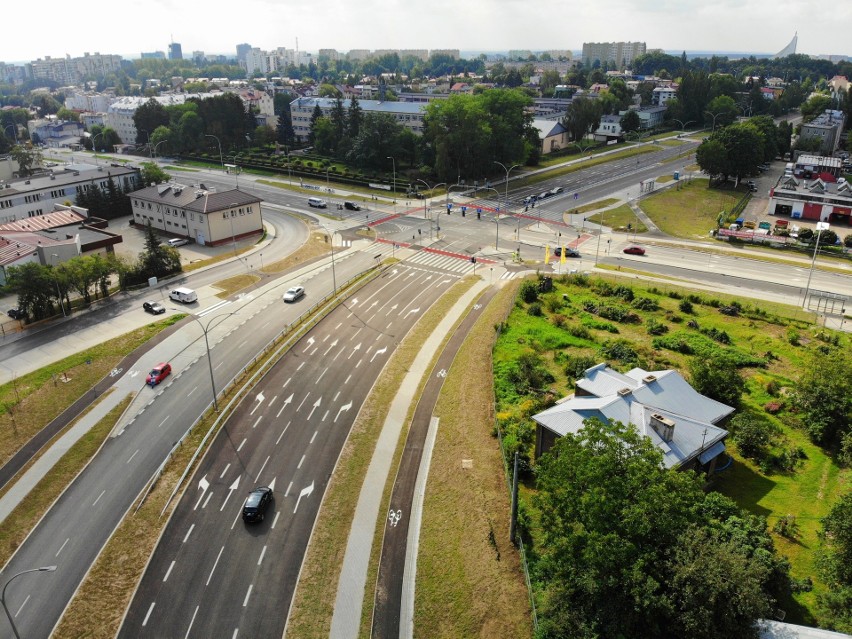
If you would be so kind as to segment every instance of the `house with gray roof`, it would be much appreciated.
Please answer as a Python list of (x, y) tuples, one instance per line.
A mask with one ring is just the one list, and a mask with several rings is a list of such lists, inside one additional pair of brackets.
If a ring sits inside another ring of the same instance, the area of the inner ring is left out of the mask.
[(129, 194), (132, 206), (134, 225), (144, 227), (150, 223), (153, 228), (173, 237), (184, 237), (203, 245), (220, 245), (240, 239), (262, 234), (263, 224), (261, 209), (262, 199), (239, 189), (217, 192), (206, 189), (204, 185), (188, 186), (173, 181), (144, 188)]
[[(375, 100), (359, 100), (358, 104), (364, 113), (385, 113), (390, 115), (401, 125), (417, 134), (421, 134), (423, 130), (423, 118), (427, 104), (418, 102), (387, 101)], [(294, 100), (290, 105), (291, 117), (294, 133), (300, 140), (307, 140), (310, 134), (310, 124), (314, 110), (318, 105), (324, 117), (329, 116), (336, 103), (336, 99), (312, 97), (305, 97)], [(348, 112), (352, 101), (348, 100), (342, 100), (344, 109)]]
[(725, 449), (724, 441), (729, 433), (722, 426), (734, 412), (733, 408), (698, 393), (676, 370), (651, 371), (635, 368), (623, 374), (602, 363), (586, 370), (583, 378), (576, 382), (575, 393), (561, 400), (557, 404), (533, 417), (536, 427), (535, 457), (548, 451), (558, 438), (581, 430), (586, 419), (596, 418), (607, 424), (615, 421), (632, 425), (661, 451), (666, 468), (692, 469), (710, 473), (715, 469), (718, 459)]

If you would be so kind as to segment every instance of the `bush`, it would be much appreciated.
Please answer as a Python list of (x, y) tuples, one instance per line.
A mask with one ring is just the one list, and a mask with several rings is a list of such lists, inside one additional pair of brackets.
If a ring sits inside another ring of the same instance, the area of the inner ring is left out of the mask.
[(733, 305), (719, 306), (719, 312), (725, 315), (731, 316), (735, 317), (739, 315), (739, 311), (740, 309)]
[(611, 333), (618, 334), (619, 330), (616, 326), (608, 322), (600, 321), (592, 317), (584, 316), (581, 320), (582, 325), (586, 327), (598, 330), (602, 330)]
[(749, 413), (741, 413), (731, 419), (730, 426), (737, 448), (744, 457), (755, 459), (761, 459), (765, 457), (772, 440), (775, 429), (769, 421), (759, 416)]
[(631, 306), (638, 310), (651, 312), (652, 311), (656, 311), (659, 309), (659, 305), (657, 301), (651, 298), (642, 297), (638, 297), (633, 300)]
[(638, 354), (629, 342), (623, 339), (606, 341), (601, 347), (599, 352), (606, 360), (618, 360), (627, 363), (634, 363), (638, 361)]
[(687, 314), (693, 314), (693, 304), (687, 299), (685, 299), (680, 301), (679, 305), (679, 309), (682, 313)]
[(593, 357), (579, 355), (581, 356), (568, 356), (565, 366), (565, 373), (567, 377), (576, 380), (583, 378), (586, 370), (596, 365), (599, 362)]
[(513, 364), (507, 373), (507, 380), (512, 384), (519, 395), (524, 395), (534, 392), (542, 392), (546, 386), (554, 381), (554, 377), (547, 369), (542, 358), (534, 353), (523, 353)]
[(543, 315), (542, 305), (538, 302), (533, 302), (528, 306), (527, 312), (529, 315), (539, 317)]
[(796, 539), (799, 535), (799, 528), (795, 516), (791, 514), (787, 514), (779, 519), (772, 527), (772, 531), (781, 536), (788, 539)]
[(537, 282), (532, 280), (525, 280), (521, 285), (519, 291), (519, 297), (523, 302), (528, 303), (537, 302), (539, 291)]
[(788, 343), (794, 346), (800, 346), (800, 333), (796, 328), (791, 326), (787, 329), (786, 336)]
[(634, 294), (632, 288), (624, 285), (618, 285), (613, 291), (613, 296), (619, 297), (625, 301), (630, 302), (634, 299)]
[(551, 323), (555, 326), (559, 328), (564, 328), (567, 323), (567, 319), (564, 315), (560, 314), (554, 314), (551, 318)]
[(649, 318), (646, 322), (646, 328), (647, 332), (651, 335), (662, 335), (668, 332), (669, 329), (667, 325), (659, 321), (654, 318)]
[[(567, 332), (574, 337), (581, 339), (589, 340), (593, 338), (592, 337), (589, 331), (585, 326), (581, 325), (572, 325), (567, 328)], [(617, 329), (614, 331), (617, 332)]]

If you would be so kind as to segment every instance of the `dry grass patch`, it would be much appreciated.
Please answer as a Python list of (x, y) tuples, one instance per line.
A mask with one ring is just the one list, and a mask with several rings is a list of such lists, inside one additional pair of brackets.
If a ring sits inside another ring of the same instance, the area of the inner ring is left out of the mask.
[(631, 226), (631, 232), (643, 233), (647, 232), (647, 228), (641, 220), (636, 215), (628, 204), (624, 204), (620, 206), (587, 217), (588, 221), (608, 227), (617, 230), (622, 230), (626, 231), (629, 223)]
[(296, 266), (327, 254), (331, 251), (330, 239), (324, 231), (312, 231), (307, 241), (297, 250), (283, 259), (264, 266), (261, 271), (265, 273), (274, 274), (280, 273)]
[[(329, 636), (339, 578), (352, 521), (365, 474), (372, 457), (376, 441), (383, 425), (387, 411), (395, 396), (401, 382), (425, 340), (439, 321), (476, 280), (468, 278), (456, 285), (429, 310), (406, 337), (385, 368), (358, 414), (326, 492), (306, 555), (292, 605), (287, 630), (287, 636), (322, 639)], [(364, 600), (370, 602), (370, 609), (362, 611), (362, 624), (369, 624), (378, 559), (378, 543), (374, 540)], [(386, 510), (388, 491), (384, 491), (383, 506)], [(379, 541), (383, 527), (379, 526), (376, 534)], [(408, 434), (405, 429), (401, 435), (401, 441)], [(403, 448), (398, 445), (397, 458)]]
[[(443, 387), (436, 412), (441, 419), (428, 479), (419, 549), (415, 609), (415, 637), (531, 637), (532, 629), (528, 595), (517, 552), (508, 540), (510, 502), (499, 445), (494, 435), (494, 400), (490, 359), (496, 335), (494, 326), (503, 320), (514, 301), (518, 283), (514, 282), (501, 291), (485, 311), (458, 353)], [(472, 460), (472, 468), (463, 469), (461, 460)]]
[(570, 209), (563, 212), (566, 214), (572, 213), (577, 214), (582, 214), (591, 211), (602, 209), (617, 203), (620, 199), (612, 198), (608, 198), (606, 199), (597, 201), (586, 204), (577, 208)]
[(258, 282), (261, 278), (256, 275), (242, 274), (218, 282), (212, 285), (221, 291), (215, 295), (221, 299), (225, 299), (231, 295)]
[[(70, 448), (54, 466), (51, 471), (32, 490), (25, 501), (18, 505), (0, 525), (0, 564), (5, 565), (19, 546), (48, 509), (91, 459), (114, 427), (115, 423), (132, 399), (132, 395), (128, 395)], [(108, 393), (100, 399), (107, 397)]]
[(6, 435), (0, 439), (0, 463), (5, 463), (27, 442), (37, 433), (99, 382), (127, 355), (160, 332), (183, 318), (185, 314), (179, 314), (152, 323), (131, 332), (70, 356), (50, 365), (17, 378), (0, 386), (0, 431)]

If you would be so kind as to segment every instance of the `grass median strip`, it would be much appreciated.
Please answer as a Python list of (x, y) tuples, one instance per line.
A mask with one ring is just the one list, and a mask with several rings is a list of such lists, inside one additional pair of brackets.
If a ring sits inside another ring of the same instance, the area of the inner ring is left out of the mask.
[[(131, 400), (132, 396), (128, 395), (70, 448), (55, 465), (51, 471), (32, 490), (25, 501), (18, 505), (0, 525), (0, 565), (4, 565), (53, 503), (86, 465), (100, 447)], [(93, 403), (84, 415), (95, 407)], [(101, 396), (102, 401), (108, 393)], [(56, 436), (61, 437), (61, 433)]]
[(496, 336), (495, 327), (502, 321), (513, 304), (519, 282), (514, 281), (495, 297), (467, 337), (448, 373), (436, 410), (440, 423), (427, 482), (417, 568), (415, 610), (415, 636), (432, 638), (493, 637), (531, 637), (532, 629), (527, 592), (517, 553), (509, 541), (509, 495), (497, 439), (493, 436), (494, 406), (491, 355)]
[[(374, 448), (388, 409), (394, 398), (401, 382), (418, 353), (422, 344), (442, 317), (476, 280), (467, 279), (452, 289), (451, 293), (442, 297), (421, 319), (404, 340), (383, 372), (360, 411), (326, 492), (304, 563), (291, 610), (287, 635), (305, 639), (329, 637), (340, 571), (345, 553), (348, 537), (364, 476), (371, 460)], [(364, 601), (372, 602), (372, 589), (375, 583), (378, 557), (377, 545), (374, 541)], [(382, 512), (386, 512), (389, 495), (386, 489), (382, 502)], [(362, 623), (366, 615), (368, 625), (372, 606), (370, 602), (370, 611), (362, 611)], [(403, 447), (398, 446), (395, 455), (397, 463)], [(407, 430), (401, 434), (401, 440), (407, 435)]]
[(185, 314), (177, 314), (145, 326), (86, 350), (78, 352), (55, 363), (14, 379), (0, 387), (0, 430), (6, 434), (0, 441), (0, 462), (5, 463), (26, 443), (37, 433), (98, 383), (116, 367), (123, 358), (160, 332), (184, 318)]

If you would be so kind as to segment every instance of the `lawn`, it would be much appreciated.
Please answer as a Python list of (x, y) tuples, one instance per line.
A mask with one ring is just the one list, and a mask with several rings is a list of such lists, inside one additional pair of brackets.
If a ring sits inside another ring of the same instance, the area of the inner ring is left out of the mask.
[(628, 231), (628, 225), (630, 225), (630, 232), (643, 233), (647, 232), (647, 228), (635, 214), (628, 204), (623, 204), (621, 206), (594, 214), (585, 218), (589, 221), (615, 230), (624, 232)]
[(717, 220), (721, 211), (730, 212), (745, 193), (727, 189), (708, 188), (709, 180), (702, 178), (696, 178), (680, 182), (676, 188), (670, 188), (641, 199), (640, 204), (642, 209), (664, 233), (672, 236), (691, 239), (706, 238), (709, 231), (718, 227)]
[[(778, 454), (801, 447), (805, 459), (791, 472), (772, 465), (761, 466), (740, 456), (732, 437), (725, 443), (734, 460), (729, 468), (713, 477), (710, 486), (727, 495), (748, 511), (766, 518), (770, 529), (782, 516), (794, 515), (800, 534), (792, 541), (773, 533), (778, 551), (790, 560), (792, 578), (800, 582), (810, 578), (814, 583), (814, 592), (797, 593), (778, 603), (791, 621), (812, 624), (818, 621), (815, 606), (816, 593), (824, 588), (814, 567), (820, 519), (826, 515), (838, 495), (849, 489), (849, 472), (840, 469), (832, 458), (794, 427), (796, 419), (787, 399), (804, 367), (816, 350), (828, 348), (825, 333), (807, 321), (800, 309), (779, 304), (739, 300), (732, 296), (694, 291), (676, 285), (648, 286), (606, 277), (563, 276), (554, 281), (554, 292), (538, 296), (541, 315), (529, 314), (530, 305), (518, 302), (503, 329), (493, 354), (498, 415), (507, 448), (516, 447), (532, 458), (533, 432), (531, 416), (573, 391), (572, 363), (585, 356), (591, 364), (606, 361), (620, 372), (638, 366), (647, 370), (676, 369), (688, 375), (690, 359), (722, 351), (735, 360), (747, 384), (740, 411), (761, 415), (777, 428), (771, 451)], [(527, 353), (538, 354), (554, 381), (547, 384), (548, 394), (519, 394), (507, 375), (521, 355)], [(638, 316), (636, 321), (618, 321), (593, 314), (589, 309), (603, 305), (622, 308)], [(649, 334), (649, 322), (664, 326), (663, 334), (656, 338)], [(852, 344), (849, 335), (840, 334), (837, 349), (849, 349)], [(737, 316), (722, 314), (719, 308), (740, 304)], [(622, 295), (645, 301), (637, 305), (612, 293), (618, 285)], [(766, 406), (778, 402), (781, 410), (771, 415)], [(794, 345), (787, 337), (794, 332), (801, 336)], [(529, 507), (529, 492), (525, 492), (525, 508), (535, 518)], [(619, 348), (602, 353), (602, 347), (620, 344)]]

